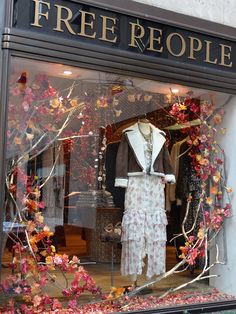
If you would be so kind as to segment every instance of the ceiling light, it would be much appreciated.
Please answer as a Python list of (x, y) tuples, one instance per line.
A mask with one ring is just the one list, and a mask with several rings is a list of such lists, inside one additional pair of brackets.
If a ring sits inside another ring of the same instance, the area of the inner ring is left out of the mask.
[(64, 75), (69, 75), (67, 76), (72, 75), (72, 72), (68, 70), (66, 70), (62, 73), (64, 73)]
[(173, 88), (175, 89), (171, 89), (171, 92), (174, 94), (178, 94), (179, 93), (179, 89)]

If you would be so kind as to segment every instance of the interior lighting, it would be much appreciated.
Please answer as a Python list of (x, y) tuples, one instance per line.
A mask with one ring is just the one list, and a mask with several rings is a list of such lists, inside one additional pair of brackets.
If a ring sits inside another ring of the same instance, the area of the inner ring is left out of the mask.
[(72, 72), (68, 70), (66, 70), (62, 73), (64, 73), (64, 75), (69, 75), (67, 76), (72, 75)]
[(178, 94), (179, 93), (179, 89), (173, 88), (175, 89), (171, 89), (171, 92), (174, 94)]

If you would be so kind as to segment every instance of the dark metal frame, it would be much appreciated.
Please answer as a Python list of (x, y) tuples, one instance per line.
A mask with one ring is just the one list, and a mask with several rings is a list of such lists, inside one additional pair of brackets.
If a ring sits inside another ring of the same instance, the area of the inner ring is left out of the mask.
[(123, 312), (123, 314), (130, 314), (134, 313), (145, 314), (194, 314), (207, 313), (211, 313), (228, 310), (236, 309), (236, 301), (220, 301), (222, 302), (207, 303), (197, 304), (187, 305), (167, 307), (160, 308), (151, 310), (145, 310), (137, 312)]
[[(15, 56), (40, 60), (54, 62), (117, 73), (119, 74), (130, 75), (162, 81), (171, 82), (192, 86), (219, 91), (236, 94), (236, 73), (228, 73), (220, 70), (208, 69), (198, 66), (185, 64), (171, 61), (161, 60), (151, 57), (118, 50), (80, 43), (70, 40), (63, 40), (63, 47), (61, 44), (61, 39), (59, 38), (37, 33), (12, 28), (13, 4), (13, 0), (1, 0), (1, 5), (5, 4), (5, 27), (3, 31), (2, 44), (3, 49), (0, 54), (2, 66), (1, 73), (2, 79), (1, 84), (0, 130), (0, 208), (3, 208), (4, 201), (5, 169), (5, 135), (7, 115), (8, 91), (8, 81), (9, 65), (11, 56)], [(99, 0), (99, 4), (97, 0), (69, 0), (73, 2), (88, 4), (126, 14), (131, 14), (139, 17), (176, 26), (206, 34), (228, 39), (232, 41), (236, 41), (236, 33), (234, 28), (165, 10), (143, 4), (125, 0)], [(164, 309), (141, 311), (139, 313), (204, 313), (236, 308), (236, 301), (227, 301), (208, 304), (186, 306)], [(3, 215), (1, 210), (0, 215), (0, 230), (2, 230), (2, 223)], [(0, 252), (0, 262), (1, 260), (1, 250)]]
[[(1, 87), (0, 94), (0, 150), (0, 268), (1, 270), (2, 252), (2, 243), (1, 239), (3, 239), (3, 211), (5, 185), (5, 157), (6, 135), (7, 108), (8, 92), (8, 78), (9, 60), (10, 52), (7, 50), (0, 50), (0, 89)], [(6, 2), (2, 1), (0, 5), (0, 21), (1, 19), (0, 31), (2, 31), (5, 23), (6, 26)], [(0, 273), (0, 279), (1, 277), (1, 271)]]

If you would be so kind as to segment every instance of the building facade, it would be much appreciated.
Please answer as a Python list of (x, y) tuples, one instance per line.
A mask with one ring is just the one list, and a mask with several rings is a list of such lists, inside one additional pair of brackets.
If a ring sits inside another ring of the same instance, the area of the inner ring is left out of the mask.
[[(75, 303), (69, 303), (70, 309), (79, 308), (78, 298), (82, 292), (98, 294), (98, 287), (88, 278), (82, 288), (78, 280), (79, 262), (73, 255), (78, 255), (85, 268), (100, 284), (108, 299), (118, 298), (118, 307), (107, 307), (106, 311), (119, 312), (145, 310), (153, 313), (173, 311), (174, 305), (180, 304), (175, 313), (198, 310), (199, 301), (201, 310), (234, 308), (236, 292), (234, 258), (235, 203), (234, 192), (236, 166), (234, 149), (235, 119), (236, 43), (234, 15), (236, 8), (233, 0), (211, 1), (198, 0), (182, 1), (94, 1), (11, 0), (0, 3), (2, 37), (1, 62), (1, 108), (0, 179), (1, 225), (2, 295), (22, 296), (25, 292), (29, 299), (24, 306), (25, 298), (19, 306), (34, 307), (35, 295), (45, 299), (45, 291), (51, 293), (48, 307), (59, 295), (52, 287), (51, 272), (56, 271), (55, 286)], [(71, 287), (62, 285), (58, 271), (65, 273), (72, 268), (76, 278)], [(145, 304), (141, 308), (131, 300), (139, 292), (149, 294), (136, 302)], [(131, 297), (126, 307), (122, 302), (125, 296)], [(100, 307), (104, 304), (97, 298)]]

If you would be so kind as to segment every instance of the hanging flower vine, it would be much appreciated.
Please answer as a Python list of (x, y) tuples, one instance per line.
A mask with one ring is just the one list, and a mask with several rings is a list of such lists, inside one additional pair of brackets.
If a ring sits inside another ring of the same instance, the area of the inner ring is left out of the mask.
[[(92, 278), (81, 265), (79, 259), (75, 256), (70, 258), (65, 254), (58, 254), (53, 243), (53, 233), (44, 222), (43, 212), (45, 206), (42, 200), (42, 188), (52, 178), (55, 163), (51, 170), (49, 176), (42, 180), (34, 171), (28, 172), (26, 165), (38, 156), (57, 140), (64, 137), (77, 137), (83, 135), (89, 136), (94, 134), (86, 134), (87, 130), (81, 120), (80, 112), (84, 112), (86, 118), (89, 106), (84, 96), (79, 104), (76, 99), (71, 98), (71, 90), (66, 97), (62, 97), (51, 85), (46, 76), (37, 76), (31, 84), (28, 83), (27, 73), (23, 72), (17, 81), (10, 89), (10, 97), (7, 138), (7, 146), (6, 201), (6, 231), (13, 242), (12, 253), (13, 258), (9, 266), (12, 271), (11, 275), (1, 281), (0, 286), (0, 292), (8, 296), (18, 296), (17, 307), (21, 313), (28, 313), (45, 312), (51, 310), (63, 309), (59, 300), (48, 295), (44, 292), (44, 288), (49, 284), (55, 285), (61, 289), (63, 295), (68, 298), (67, 307), (74, 308), (77, 304), (78, 299), (82, 293), (89, 292), (93, 295), (101, 296), (101, 291)], [(67, 127), (72, 119), (78, 119), (80, 126), (79, 131), (69, 131)], [(57, 281), (58, 270), (66, 280), (66, 286), (61, 286)], [(72, 274), (73, 278), (70, 282), (66, 279), (65, 274)], [(82, 177), (89, 185), (90, 179)], [(10, 301), (10, 308), (14, 301)]]
[[(200, 102), (199, 99), (194, 99), (190, 94), (185, 100), (173, 104), (170, 113), (176, 119), (177, 123), (184, 126), (182, 132), (189, 137), (187, 141), (189, 148), (186, 152), (190, 157), (192, 165), (195, 171), (195, 175), (201, 179), (201, 194), (197, 211), (197, 216), (202, 213), (202, 220), (199, 226), (196, 226), (197, 217), (191, 230), (185, 231), (184, 221), (182, 227), (184, 237), (186, 241), (185, 246), (180, 247), (182, 253), (180, 257), (186, 260), (189, 265), (195, 265), (197, 258), (206, 258), (206, 264), (208, 261), (206, 254), (210, 240), (217, 235), (222, 226), (224, 219), (231, 216), (231, 204), (229, 195), (233, 190), (229, 187), (225, 186), (224, 159), (224, 150), (217, 144), (216, 137), (218, 133), (225, 134), (226, 130), (220, 127), (225, 112), (223, 108), (216, 109), (214, 104), (207, 101)], [(189, 196), (187, 209), (185, 219), (186, 220), (188, 216), (188, 210), (192, 200), (191, 194)], [(198, 120), (198, 126), (191, 126), (191, 121)], [(198, 227), (199, 229), (196, 236), (192, 234), (193, 229)]]

